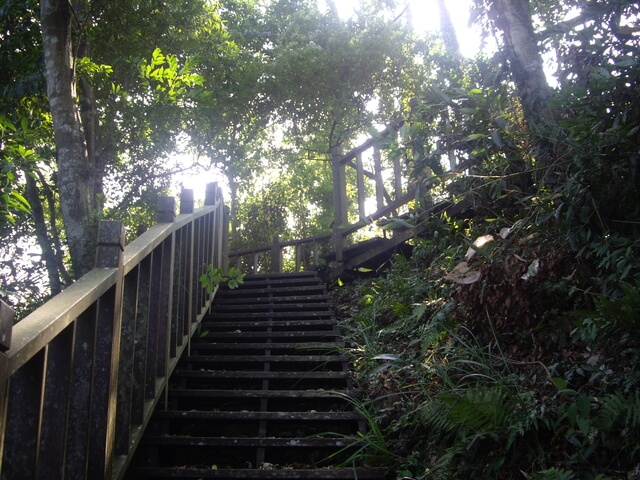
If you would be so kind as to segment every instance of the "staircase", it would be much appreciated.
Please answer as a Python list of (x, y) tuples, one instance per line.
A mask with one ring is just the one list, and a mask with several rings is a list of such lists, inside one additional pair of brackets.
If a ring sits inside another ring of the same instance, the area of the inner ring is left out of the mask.
[(244, 286), (234, 290), (220, 289), (210, 315), (192, 340), (190, 351), (178, 364), (172, 376), (167, 394), (167, 409), (156, 410), (127, 473), (127, 479), (162, 478), (287, 479), (384, 479), (384, 470), (362, 466), (339, 467), (359, 446), (358, 434), (365, 432), (365, 423), (345, 396), (357, 397), (347, 370), (348, 360), (339, 350), (343, 345), (324, 286), (315, 273), (262, 275), (246, 277)]

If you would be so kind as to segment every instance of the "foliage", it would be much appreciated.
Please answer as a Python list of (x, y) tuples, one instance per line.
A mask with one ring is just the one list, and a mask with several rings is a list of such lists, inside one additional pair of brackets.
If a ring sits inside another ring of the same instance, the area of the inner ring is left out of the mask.
[(224, 283), (228, 288), (233, 289), (238, 288), (238, 286), (244, 283), (244, 275), (237, 268), (232, 267), (226, 272), (220, 268), (209, 264), (206, 268), (204, 273), (199, 277), (199, 281), (202, 287), (206, 289), (210, 293), (217, 289), (219, 285)]
[[(472, 254), (481, 265), (482, 279), (472, 283), (482, 285), (487, 294), (475, 289), (460, 295), (459, 288), (471, 286), (443, 280), (469, 249), (453, 222), (435, 220), (429, 225), (430, 239), (419, 242), (410, 261), (397, 259), (385, 276), (333, 291), (349, 342), (359, 384), (373, 400), (367, 404), (367, 414), (383, 432), (387, 446), (405, 460), (383, 459), (399, 475), (418, 479), (461, 478), (522, 478), (523, 471), (526, 478), (619, 478), (616, 472), (631, 472), (637, 464), (639, 401), (637, 321), (638, 285), (622, 284), (620, 298), (591, 295), (579, 273), (564, 279), (566, 260), (555, 262), (541, 261), (535, 275), (526, 266), (515, 268), (511, 259), (519, 247), (547, 253), (559, 250), (547, 244), (560, 233), (553, 226), (542, 230), (522, 223), (488, 252)], [(487, 233), (483, 222), (475, 222), (464, 233)], [(594, 311), (572, 310), (579, 304), (593, 305)], [(512, 298), (510, 309), (502, 310), (506, 298)], [(530, 290), (526, 285), (527, 280), (536, 282)], [(569, 290), (573, 301), (566, 301)], [(502, 297), (492, 300), (497, 291)]]

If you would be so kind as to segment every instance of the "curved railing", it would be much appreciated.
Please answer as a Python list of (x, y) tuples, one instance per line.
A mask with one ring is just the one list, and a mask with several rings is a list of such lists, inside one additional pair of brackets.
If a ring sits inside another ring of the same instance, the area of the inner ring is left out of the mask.
[[(284, 271), (283, 258), (286, 252), (288, 270), (298, 271), (326, 265), (330, 273), (329, 277), (337, 277), (343, 270), (352, 268), (374, 256), (382, 250), (404, 242), (415, 233), (415, 229), (401, 228), (392, 232), (393, 239), (380, 245), (378, 251), (361, 252), (357, 257), (344, 258), (344, 251), (354, 243), (351, 236), (358, 231), (384, 219), (389, 226), (389, 220), (410, 213), (409, 204), (419, 196), (423, 196), (431, 189), (467, 168), (465, 164), (455, 165), (453, 169), (439, 176), (430, 176), (427, 172), (423, 178), (410, 180), (402, 167), (400, 155), (394, 149), (383, 149), (384, 143), (393, 143), (393, 136), (404, 126), (404, 121), (396, 121), (372, 138), (343, 155), (337, 150), (332, 151), (334, 226), (332, 231), (302, 239), (282, 241), (280, 236), (276, 236), (271, 244), (258, 246), (231, 252), (229, 261), (242, 271), (253, 273), (272, 273)], [(411, 213), (422, 217), (442, 213), (445, 209), (449, 214), (457, 211), (447, 201), (428, 207), (422, 205)], [(366, 215), (367, 203), (375, 204), (375, 213)], [(348, 211), (356, 212), (357, 220), (349, 224)], [(364, 158), (369, 158), (372, 167), (370, 172), (364, 166)], [(347, 175), (347, 167), (353, 169), (352, 175)], [(351, 185), (346, 184), (348, 178), (355, 182)], [(347, 191), (352, 192), (351, 196), (347, 196)]]
[(199, 285), (198, 277), (208, 263), (226, 270), (228, 219), (221, 191), (216, 184), (209, 184), (204, 207), (194, 210), (193, 191), (183, 190), (180, 201), (180, 214), (175, 216), (175, 199), (163, 196), (158, 202), (158, 223), (125, 247), (123, 225), (119, 222), (108, 221), (100, 223), (96, 267), (65, 290), (13, 327), (10, 342), (2, 342), (9, 349), (0, 354), (0, 479), (7, 480), (34, 478), (82, 478), (101, 479), (122, 478), (154, 408), (163, 398), (167, 380), (210, 305), (216, 292), (209, 293)]

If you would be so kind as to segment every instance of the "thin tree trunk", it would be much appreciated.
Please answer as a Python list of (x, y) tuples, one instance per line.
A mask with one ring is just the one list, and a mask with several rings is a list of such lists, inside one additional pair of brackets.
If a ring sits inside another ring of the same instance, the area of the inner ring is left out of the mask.
[[(460, 54), (460, 48), (454, 25), (451, 19), (450, 13), (445, 4), (445, 0), (437, 0), (439, 12), (441, 34), (444, 42), (446, 51), (451, 61), (454, 62), (454, 69), (458, 78), (456, 87), (462, 87), (459, 83), (463, 76), (461, 69), (461, 64), (462, 58)], [(439, 141), (439, 148), (446, 149), (448, 159), (451, 170), (455, 170), (457, 163), (455, 152), (454, 143), (452, 140), (452, 131), (449, 110), (449, 106), (442, 111), (442, 118), (441, 127), (444, 133), (444, 138)]]
[(440, 28), (447, 52), (458, 56), (460, 52), (459, 44), (455, 29), (453, 25), (449, 11), (446, 6), (445, 0), (437, 0), (438, 7), (440, 18)]
[(71, 48), (71, 8), (68, 0), (41, 0), (42, 41), (47, 81), (47, 92), (52, 116), (55, 138), (58, 172), (58, 187), (60, 198), (60, 204), (75, 278), (79, 278), (92, 268), (94, 261), (95, 223), (92, 212), (94, 194), (84, 135), (77, 102)]
[[(89, 79), (81, 76), (78, 80), (78, 90), (80, 114), (86, 144), (88, 171), (94, 194), (90, 200), (92, 202), (91, 209), (96, 210), (102, 210), (104, 206), (103, 183), (105, 164), (102, 153), (102, 147), (99, 126), (99, 122), (94, 89)], [(89, 35), (81, 31), (78, 39), (77, 58), (90, 57), (91, 47)], [(76, 16), (86, 26), (90, 15), (86, 10), (86, 1), (78, 1), (73, 3)]]
[(69, 285), (73, 282), (67, 270), (64, 260), (65, 253), (62, 244), (58, 231), (58, 224), (55, 194), (53, 190), (48, 184), (41, 171), (36, 173), (41, 186), (40, 193), (46, 201), (48, 209), (49, 232), (52, 248), (55, 253), (56, 263), (60, 277), (64, 285)]
[(27, 198), (31, 207), (31, 211), (35, 226), (36, 237), (42, 251), (42, 257), (47, 271), (51, 292), (54, 296), (62, 290), (62, 284), (58, 270), (56, 255), (49, 240), (43, 207), (35, 180), (31, 175), (25, 173)]
[(332, 17), (333, 15), (336, 19), (337, 18), (339, 17), (338, 10), (334, 1), (335, 0), (327, 0), (327, 2), (326, 2), (330, 10)]

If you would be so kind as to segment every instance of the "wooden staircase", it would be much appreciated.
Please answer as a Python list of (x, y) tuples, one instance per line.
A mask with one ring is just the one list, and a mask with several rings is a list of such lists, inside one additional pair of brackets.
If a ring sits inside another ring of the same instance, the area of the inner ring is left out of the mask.
[(127, 473), (127, 479), (162, 478), (288, 479), (384, 479), (384, 470), (365, 466), (338, 467), (359, 445), (358, 435), (365, 432), (366, 425), (345, 396), (357, 397), (348, 370), (348, 360), (340, 351), (343, 344), (324, 285), (315, 273), (307, 273), (246, 276), (244, 285), (234, 290), (220, 289), (209, 317), (203, 322), (201, 331), (194, 336), (187, 356), (181, 359), (172, 376), (166, 399), (167, 408), (155, 412)]

